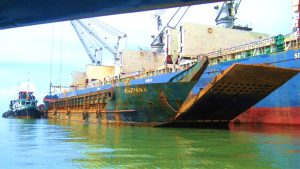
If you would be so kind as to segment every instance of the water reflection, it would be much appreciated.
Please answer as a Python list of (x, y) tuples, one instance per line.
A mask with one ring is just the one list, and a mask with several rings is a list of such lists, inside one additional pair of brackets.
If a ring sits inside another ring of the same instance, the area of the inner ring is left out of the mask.
[(135, 168), (139, 167), (152, 168), (252, 168), (294, 168), (300, 165), (299, 161), (300, 159), (299, 153), (300, 145), (299, 136), (300, 132), (299, 127), (289, 127), (251, 126), (236, 126), (230, 130), (188, 129), (157, 128), (137, 127), (123, 127), (102, 125), (85, 125), (73, 123), (67, 123), (63, 121), (50, 121), (54, 124), (64, 126), (70, 130), (70, 137), (83, 139), (77, 140), (69, 140), (73, 142), (79, 142), (88, 146), (80, 152), (84, 154), (84, 158), (78, 158), (73, 161), (86, 168)]
[(249, 134), (249, 136), (254, 142), (258, 150), (258, 155), (262, 162), (271, 164), (270, 167), (275, 168), (299, 168), (300, 164), (300, 126), (270, 125), (255, 124), (249, 125), (231, 125), (230, 127), (231, 131), (247, 134)]
[(15, 168), (32, 168), (30, 169), (38, 168), (36, 169), (45, 168), (57, 168), (57, 166), (62, 166), (59, 168), (80, 168), (80, 165), (72, 162), (72, 159), (80, 157), (80, 154), (75, 154), (69, 153), (76, 149), (76, 144), (72, 144), (56, 140), (56, 138), (69, 138), (68, 134), (65, 129), (59, 126), (53, 125), (49, 125), (47, 120), (19, 119), (0, 119), (0, 168), (6, 169)]
[(230, 126), (230, 130), (191, 129), (138, 127), (124, 127), (91, 124), (87, 125), (73, 122), (49, 120), (0, 119), (0, 168), (117, 168), (210, 168), (298, 168), (300, 165), (300, 127), (246, 125)]

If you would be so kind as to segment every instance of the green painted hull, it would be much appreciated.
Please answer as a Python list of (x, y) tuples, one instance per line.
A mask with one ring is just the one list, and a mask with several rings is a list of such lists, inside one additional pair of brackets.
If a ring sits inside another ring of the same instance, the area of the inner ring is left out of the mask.
[(61, 99), (54, 102), (50, 102), (48, 111), (48, 118), (64, 120), (90, 122), (95, 123), (129, 125), (156, 126), (173, 120), (178, 110), (185, 100), (194, 86), (196, 82), (175, 82), (171, 83), (146, 84), (140, 85), (133, 85), (118, 87), (114, 87), (108, 90), (99, 92), (91, 93), (87, 95), (82, 95), (76, 96), (66, 99)]
[(187, 98), (208, 64), (207, 59), (205, 58), (182, 71), (167, 73), (153, 76), (153, 75), (137, 77), (131, 77), (114, 82), (109, 85), (71, 92), (67, 93), (66, 96), (57, 96), (58, 98), (47, 97), (45, 105), (49, 118), (77, 121), (104, 123), (126, 124), (141, 125), (149, 125), (154, 126), (174, 120), (181, 106)]
[(176, 114), (179, 108), (185, 100), (196, 82), (188, 82), (184, 83), (170, 83), (158, 84), (138, 85), (123, 87), (119, 87), (115, 88), (113, 97), (107, 103), (106, 109), (107, 113), (107, 121), (115, 121), (115, 112), (118, 112), (120, 114), (119, 118), (120, 122), (167, 122), (171, 120)]

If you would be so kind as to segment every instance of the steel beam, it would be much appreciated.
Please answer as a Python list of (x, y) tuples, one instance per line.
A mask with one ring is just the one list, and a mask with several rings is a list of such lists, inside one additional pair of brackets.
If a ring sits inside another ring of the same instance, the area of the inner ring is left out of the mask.
[(17, 27), (39, 24), (77, 19), (89, 17), (102, 16), (116, 14), (126, 13), (150, 10), (173, 7), (179, 6), (183, 6), (199, 4), (203, 4), (223, 1), (225, 0), (0, 0), (0, 29), (12, 28)]

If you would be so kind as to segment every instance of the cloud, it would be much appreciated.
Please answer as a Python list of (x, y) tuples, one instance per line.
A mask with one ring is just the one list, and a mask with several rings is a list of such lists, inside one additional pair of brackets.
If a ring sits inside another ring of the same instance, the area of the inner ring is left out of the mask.
[(1, 97), (9, 99), (16, 99), (17, 96), (19, 91), (28, 91), (35, 92), (36, 90), (36, 85), (34, 83), (30, 82), (29, 83), (27, 82), (21, 82), (18, 86), (14, 86), (8, 87), (0, 88)]
[(2, 99), (0, 100), (5, 99), (14, 99), (17, 95), (16, 90), (17, 92), (17, 86), (13, 87), (5, 88), (0, 88), (1, 97)]

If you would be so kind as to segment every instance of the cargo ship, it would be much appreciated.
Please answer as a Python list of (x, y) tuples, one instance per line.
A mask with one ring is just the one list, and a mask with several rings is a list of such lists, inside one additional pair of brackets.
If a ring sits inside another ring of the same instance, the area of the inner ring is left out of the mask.
[[(49, 118), (64, 120), (90, 122), (108, 124), (154, 126), (227, 126), (229, 121), (268, 95), (297, 74), (299, 70), (281, 68), (265, 65), (257, 65), (235, 64), (229, 67), (222, 73), (213, 77), (211, 82), (199, 90), (197, 83), (208, 65), (208, 58), (200, 55), (199, 58), (185, 65), (181, 65), (179, 69), (172, 70), (172, 68), (165, 67), (164, 69), (144, 72), (138, 75), (125, 77), (114, 77), (107, 81), (101, 81), (97, 86), (66, 92), (47, 95), (44, 99), (46, 110)], [(229, 89), (227, 85), (231, 85)], [(242, 105), (240, 101), (244, 102)]]
[[(180, 27), (179, 33), (174, 30), (166, 30), (166, 43), (156, 43), (167, 46), (154, 46), (162, 49), (156, 51), (166, 51), (166, 66), (161, 70), (153, 70), (155, 63), (160, 58), (156, 52), (151, 52), (140, 51), (136, 54), (129, 52), (123, 52), (121, 60), (117, 52), (114, 52), (117, 66), (125, 72), (144, 70), (133, 76), (123, 77), (121, 74), (115, 77), (104, 78), (102, 83), (82, 89), (66, 92), (47, 95), (44, 99), (49, 118), (69, 120), (87, 121), (103, 123), (132, 124), (157, 126), (180, 125), (200, 123), (209, 124), (227, 124), (231, 121), (238, 122), (251, 122), (293, 124), (299, 124), (299, 86), (297, 82), (299, 78), (299, 47), (297, 34), (281, 35), (273, 37), (263, 34), (219, 28), (201, 26), (198, 32), (191, 23)], [(209, 66), (203, 66), (204, 62), (198, 62), (200, 58), (208, 58)], [(198, 74), (195, 78), (186, 78), (185, 72), (193, 72), (191, 76)], [(86, 86), (97, 78), (91, 78), (86, 81)], [(152, 53), (153, 62), (147, 53)], [(91, 55), (93, 63), (96, 57)], [(243, 42), (247, 42), (242, 45), (234, 46)], [(210, 53), (211, 49), (218, 49)], [(149, 68), (145, 72), (145, 69), (149, 64)], [(284, 119), (285, 114), (290, 117)], [(291, 88), (295, 88), (291, 94)], [(141, 61), (138, 65), (136, 61)], [(172, 67), (167, 67), (168, 63)]]
[(10, 110), (6, 111), (2, 116), (4, 118), (41, 118), (42, 116), (41, 112), (40, 111), (37, 106), (37, 102), (38, 102), (33, 94), (33, 92), (24, 91), (20, 91), (18, 94), (18, 99), (16, 100), (11, 100), (9, 106)]
[[(296, 32), (285, 36), (281, 35), (245, 44), (203, 54), (204, 55), (210, 58), (210, 65), (205, 72), (197, 84), (200, 88), (205, 86), (217, 75), (233, 64), (237, 63), (252, 64), (265, 64), (272, 65), (284, 68), (289, 68), (300, 69), (300, 52), (299, 37)], [(296, 125), (300, 125), (300, 75), (298, 74), (292, 79), (255, 105), (234, 119), (233, 122), (260, 123), (281, 124)]]

